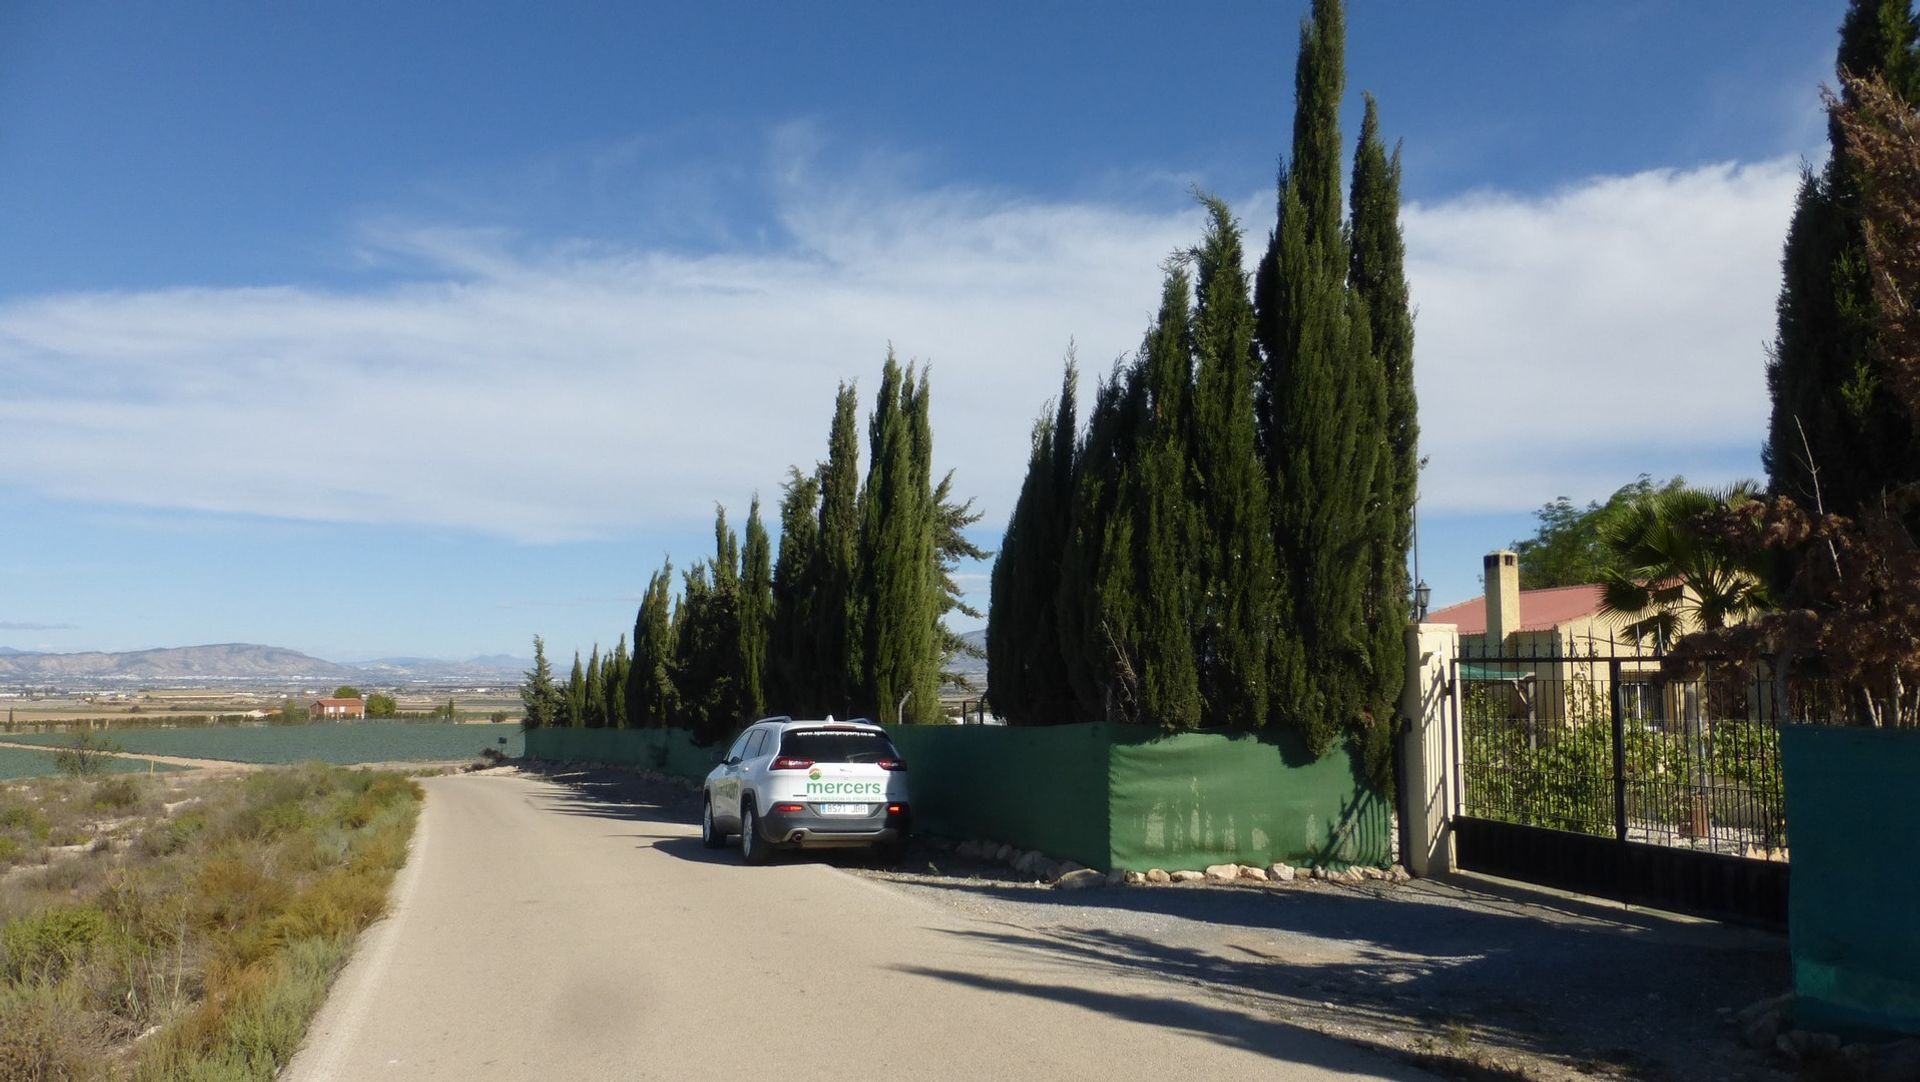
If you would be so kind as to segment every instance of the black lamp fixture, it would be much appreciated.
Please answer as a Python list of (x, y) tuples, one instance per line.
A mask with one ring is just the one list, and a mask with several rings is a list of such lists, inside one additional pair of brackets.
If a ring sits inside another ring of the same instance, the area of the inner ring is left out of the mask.
[(1413, 614), (1415, 622), (1424, 622), (1427, 618), (1431, 592), (1427, 583), (1422, 578), (1417, 584), (1413, 591), (1414, 597)]

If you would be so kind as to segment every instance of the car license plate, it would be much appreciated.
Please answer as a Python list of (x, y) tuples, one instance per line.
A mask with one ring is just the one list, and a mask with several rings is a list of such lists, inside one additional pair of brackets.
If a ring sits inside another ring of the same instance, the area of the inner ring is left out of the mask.
[(868, 814), (868, 805), (863, 803), (828, 803), (820, 805), (821, 814), (826, 815), (853, 816), (863, 816)]

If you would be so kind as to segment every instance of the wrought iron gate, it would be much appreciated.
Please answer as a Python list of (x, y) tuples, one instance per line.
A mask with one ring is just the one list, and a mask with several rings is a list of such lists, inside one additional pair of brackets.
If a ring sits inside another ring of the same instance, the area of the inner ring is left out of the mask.
[(1663, 673), (1660, 658), (1618, 643), (1589, 644), (1584, 651), (1551, 641), (1538, 655), (1466, 657), (1454, 661), (1448, 698), (1459, 739), (1459, 814), (1454, 821), (1456, 853), (1460, 867), (1648, 905), (1784, 927), (1789, 869), (1777, 726), (1793, 715), (1792, 697), (1765, 673), (1745, 666), (1707, 665), (1689, 677)]

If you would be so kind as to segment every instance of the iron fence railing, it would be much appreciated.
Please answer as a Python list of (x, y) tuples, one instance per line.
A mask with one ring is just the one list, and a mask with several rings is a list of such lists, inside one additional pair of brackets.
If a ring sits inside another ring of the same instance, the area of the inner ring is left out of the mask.
[(1730, 663), (1703, 663), (1687, 676), (1663, 672), (1660, 657), (1639, 653), (1588, 650), (1537, 656), (1467, 657), (1455, 663), (1454, 676), (1461, 745), (1462, 809), (1467, 816), (1767, 860), (1787, 859), (1787, 827), (1778, 738), (1781, 721), (1804, 715), (1817, 690), (1776, 680), (1764, 668)]

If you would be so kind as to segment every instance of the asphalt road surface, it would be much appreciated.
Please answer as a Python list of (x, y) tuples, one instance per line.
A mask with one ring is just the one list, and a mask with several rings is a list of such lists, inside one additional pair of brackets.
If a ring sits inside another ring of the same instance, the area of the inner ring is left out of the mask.
[(365, 935), (285, 1077), (297, 1081), (390, 1079), (706, 1079), (762, 1077), (786, 1082), (1204, 1077), (1282, 1079), (1430, 1079), (1421, 1071), (1174, 982), (1092, 968), (1021, 946), (1021, 929), (959, 915), (890, 886), (803, 856), (756, 869), (743, 866), (735, 850), (706, 851), (683, 810), (601, 801), (572, 788), (528, 776), (501, 774), (428, 778), (426, 804), (409, 862), (396, 881), (391, 915)]

